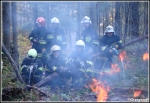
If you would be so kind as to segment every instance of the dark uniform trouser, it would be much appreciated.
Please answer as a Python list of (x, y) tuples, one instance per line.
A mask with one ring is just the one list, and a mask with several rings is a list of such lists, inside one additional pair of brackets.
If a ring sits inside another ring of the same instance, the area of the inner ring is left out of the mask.
[(94, 64), (95, 68), (95, 69), (100, 70), (103, 68), (111, 68), (112, 60), (112, 56), (111, 55), (109, 56), (105, 56), (97, 58), (96, 59)]
[(27, 85), (32, 85), (33, 83), (33, 76), (32, 74), (29, 78), (29, 73), (22, 73), (21, 75), (23, 80), (24, 80)]
[(43, 77), (34, 75), (33, 78), (33, 83), (35, 84), (39, 82), (40, 80), (41, 82), (41, 78)]
[(96, 58), (95, 63), (94, 62), (95, 69), (100, 70), (102, 69), (105, 61), (100, 59)]
[(72, 74), (72, 83), (74, 87), (78, 87), (77, 88), (82, 86), (82, 84), (84, 77), (84, 73), (76, 68), (78, 70), (75, 70)]

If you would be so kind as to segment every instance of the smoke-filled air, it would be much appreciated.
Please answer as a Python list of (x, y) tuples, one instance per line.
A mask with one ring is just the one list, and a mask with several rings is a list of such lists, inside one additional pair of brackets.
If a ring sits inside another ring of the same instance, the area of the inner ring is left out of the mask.
[(148, 17), (149, 1), (138, 1), (134, 2), (126, 1), (128, 2), (118, 1), (8, 1), (1, 1), (1, 20), (2, 24), (1, 29), (1, 43), (2, 48), (1, 55), (1, 79), (2, 101), (19, 101), (23, 102), (27, 101), (52, 102), (58, 101), (59, 102), (82, 102), (148, 102), (149, 100), (149, 89), (148, 91), (149, 75), (148, 65), (149, 59), (149, 35), (149, 27)]

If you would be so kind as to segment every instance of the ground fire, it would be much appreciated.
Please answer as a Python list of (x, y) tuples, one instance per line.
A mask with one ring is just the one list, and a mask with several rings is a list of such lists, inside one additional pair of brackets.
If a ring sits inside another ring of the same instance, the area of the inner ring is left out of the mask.
[(106, 101), (108, 98), (108, 93), (110, 89), (109, 86), (106, 85), (106, 83), (99, 81), (93, 78), (92, 81), (94, 83), (90, 84), (90, 87), (92, 91), (97, 93), (97, 101), (100, 102)]
[(142, 91), (143, 90), (137, 90), (135, 91), (134, 92), (134, 96), (133, 94), (134, 98), (135, 98), (139, 96), (140, 96), (140, 95)]
[(149, 59), (149, 54), (147, 52), (143, 54), (143, 60), (145, 61)]

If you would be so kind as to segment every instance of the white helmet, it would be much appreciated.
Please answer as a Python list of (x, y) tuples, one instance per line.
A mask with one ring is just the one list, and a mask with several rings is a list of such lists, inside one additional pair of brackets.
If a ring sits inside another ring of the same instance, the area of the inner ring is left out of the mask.
[(33, 56), (31, 57), (36, 58), (37, 54), (37, 51), (34, 49), (30, 49), (28, 52), (28, 57)]
[(80, 46), (84, 46), (85, 48), (85, 44), (82, 40), (78, 40), (75, 44), (75, 45)]
[(107, 25), (105, 32), (114, 32), (114, 28), (113, 27), (109, 25), (108, 27)]
[(91, 25), (91, 21), (89, 17), (87, 16), (85, 16), (81, 21), (82, 25), (84, 23), (90, 23)]
[(51, 19), (51, 23), (60, 23), (58, 18), (55, 17)]
[(51, 52), (59, 50), (61, 50), (60, 46), (56, 45), (55, 45), (51, 47)]

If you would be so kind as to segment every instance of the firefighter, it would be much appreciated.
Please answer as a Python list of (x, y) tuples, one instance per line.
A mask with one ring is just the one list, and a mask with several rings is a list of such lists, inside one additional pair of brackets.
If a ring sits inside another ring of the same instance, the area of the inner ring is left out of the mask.
[(95, 31), (93, 27), (92, 27), (90, 18), (87, 16), (86, 16), (81, 20), (81, 24), (83, 24), (84, 28), (84, 29), (81, 33), (81, 39), (84, 41), (85, 45), (85, 50), (89, 53), (89, 57), (90, 55), (92, 60), (92, 55), (98, 52), (98, 48), (99, 42), (98, 43), (99, 38), (97, 33), (96, 30)]
[(75, 44), (75, 49), (70, 55), (67, 62), (66, 63), (66, 67), (70, 68), (70, 71), (72, 75), (72, 83), (74, 87), (79, 87), (81, 86), (86, 82), (85, 79), (87, 75), (84, 74), (86, 74), (86, 70), (92, 66), (92, 62), (90, 61), (89, 60), (87, 52), (85, 50), (85, 44), (82, 40), (78, 40)]
[(33, 48), (37, 51), (39, 59), (42, 55), (42, 51), (43, 53), (46, 49), (47, 43), (47, 31), (45, 25), (45, 19), (42, 17), (38, 17), (36, 21), (37, 26), (38, 27), (33, 30), (32, 31), (29, 36), (28, 39), (29, 37), (29, 39), (32, 43), (32, 48)]
[(60, 79), (63, 79), (59, 77), (61, 77), (61, 72), (65, 66), (66, 61), (62, 58), (61, 54), (61, 50), (60, 46), (56, 45), (53, 45), (51, 48), (50, 54), (47, 61), (45, 75), (46, 77), (54, 73), (55, 72), (56, 72), (60, 75), (59, 76), (55, 78), (55, 79), (48, 83), (46, 84), (52, 85), (56, 85), (54, 84), (58, 85), (61, 85), (62, 84), (62, 80)]
[(101, 53), (101, 57), (97, 57), (97, 59), (95, 63), (95, 67), (98, 69), (101, 69), (103, 65), (105, 69), (106, 68), (111, 68), (112, 60), (113, 55), (117, 55), (118, 57), (119, 53), (118, 51), (121, 47), (122, 43), (122, 41), (119, 36), (115, 34), (114, 28), (110, 25), (106, 27), (104, 35), (100, 38), (100, 42), (99, 42), (101, 50), (100, 49)]
[(62, 28), (59, 27), (60, 22), (58, 18), (54, 17), (51, 19), (51, 26), (48, 30), (48, 36), (47, 34), (48, 43), (48, 47), (47, 51), (49, 52), (50, 48), (54, 45), (57, 45), (61, 47), (62, 55), (65, 56), (66, 44), (66, 37)]
[(21, 75), (23, 79), (27, 85), (32, 85), (40, 81), (43, 75), (43, 65), (40, 59), (38, 58), (37, 57), (37, 51), (34, 49), (30, 49), (28, 52), (27, 57), (24, 58), (21, 64)]

